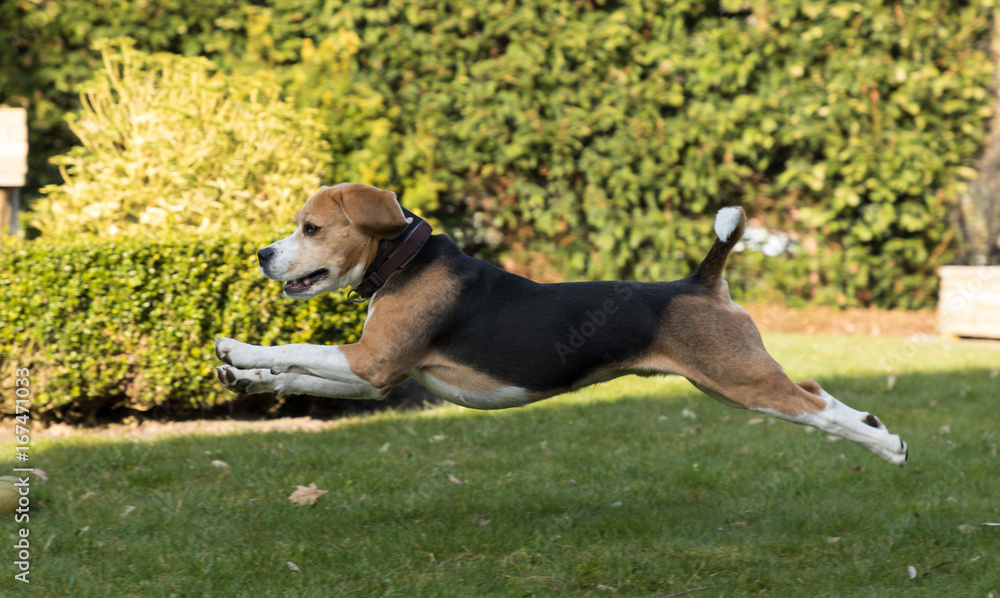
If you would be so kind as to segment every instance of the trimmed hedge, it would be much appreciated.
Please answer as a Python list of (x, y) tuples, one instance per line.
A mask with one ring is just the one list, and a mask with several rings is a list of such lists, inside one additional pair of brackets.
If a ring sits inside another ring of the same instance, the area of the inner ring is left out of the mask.
[(85, 48), (93, 37), (133, 32), (142, 48), (208, 55), (224, 68), (271, 68), (282, 71), (303, 102), (321, 107), (330, 123), (350, 109), (322, 76), (295, 77), (298, 66), (313, 61), (306, 72), (323, 73), (315, 51), (329, 37), (358, 36), (352, 74), (365, 99), (356, 135), (332, 131), (331, 146), (340, 154), (330, 180), (353, 180), (394, 188), (407, 204), (469, 233), (461, 239), (524, 271), (543, 277), (669, 279), (687, 273), (711, 244), (711, 214), (722, 205), (743, 203), (762, 226), (785, 231), (801, 245), (794, 258), (774, 258), (735, 275), (734, 295), (756, 295), (760, 288), (793, 301), (920, 308), (935, 301), (934, 267), (951, 259), (956, 244), (947, 218), (983, 144), (992, 105), (992, 63), (988, 50), (993, 0), (815, 1), (734, 2), (572, 2), (477, 0), (363, 0), (359, 1), (273, 0), (249, 6), (221, 0), (176, 0), (156, 4), (109, 0), (97, 8), (83, 0), (65, 0), (25, 13), (26, 2), (0, 8), (0, 18), (30, 29), (15, 39), (18, 52), (0, 64), (0, 88), (6, 96), (32, 97), (37, 90), (54, 106), (66, 105), (62, 91), (91, 67)]
[(13, 414), (13, 369), (30, 367), (36, 416), (54, 420), (90, 418), (101, 408), (125, 408), (144, 411), (163, 406), (175, 413), (210, 408), (234, 398), (215, 381), (214, 336), (228, 336), (263, 345), (297, 342), (318, 344), (356, 342), (360, 337), (365, 309), (331, 294), (304, 303), (283, 297), (279, 283), (264, 280), (257, 269), (255, 251), (274, 240), (192, 238), (187, 239), (64, 244), (22, 243), (0, 253), (0, 391), (0, 411)]

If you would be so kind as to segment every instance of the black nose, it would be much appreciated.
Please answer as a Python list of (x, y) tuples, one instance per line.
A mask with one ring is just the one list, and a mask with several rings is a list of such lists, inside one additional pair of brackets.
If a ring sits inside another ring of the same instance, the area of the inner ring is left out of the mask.
[(259, 262), (262, 265), (266, 264), (273, 256), (274, 252), (272, 248), (268, 247), (258, 251), (257, 254)]

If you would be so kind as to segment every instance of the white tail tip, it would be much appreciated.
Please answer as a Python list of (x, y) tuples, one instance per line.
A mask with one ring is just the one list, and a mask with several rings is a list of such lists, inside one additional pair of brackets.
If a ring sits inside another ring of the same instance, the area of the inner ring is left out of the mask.
[(714, 229), (717, 235), (722, 242), (728, 242), (731, 235), (739, 225), (742, 211), (740, 207), (726, 207), (719, 210), (716, 217), (714, 225)]

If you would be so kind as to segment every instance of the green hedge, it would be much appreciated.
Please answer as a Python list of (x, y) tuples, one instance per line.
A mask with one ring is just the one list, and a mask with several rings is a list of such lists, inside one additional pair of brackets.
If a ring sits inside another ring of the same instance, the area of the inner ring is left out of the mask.
[(874, 303), (887, 307), (921, 307), (934, 300), (934, 267), (951, 257), (952, 241), (947, 215), (972, 171), (968, 167), (982, 146), (991, 110), (993, 64), (986, 49), (992, 2), (754, 2), (752, 15), (732, 15), (710, 2), (611, 2), (601, 4), (479, 1), (416, 4), (391, 1), (381, 9), (353, 4), (338, 15), (339, 22), (363, 30), (361, 56), (380, 83), (374, 87), (401, 108), (396, 128), (403, 133), (433, 132), (434, 153), (413, 167), (431, 170), (445, 197), (487, 214), (515, 245), (515, 264), (536, 261), (571, 278), (666, 280), (688, 273), (711, 244), (710, 217), (721, 205), (745, 204), (762, 226), (791, 232), (802, 244), (798, 256), (773, 259), (745, 273), (742, 294), (769, 287), (780, 295), (850, 305)]
[(228, 336), (263, 345), (299, 342), (320, 344), (355, 342), (360, 336), (365, 309), (329, 294), (307, 303), (284, 298), (278, 283), (261, 278), (254, 253), (273, 239), (216, 240), (197, 238), (168, 241), (128, 241), (56, 245), (27, 242), (0, 252), (0, 383), (3, 397), (0, 410), (12, 414), (14, 368), (30, 368), (37, 417), (74, 420), (91, 417), (102, 408), (123, 408), (145, 411), (161, 406), (174, 413), (209, 408), (234, 398), (215, 381), (214, 336)]
[[(15, 40), (18, 51), (0, 63), (0, 94), (51, 101), (50, 116), (70, 104), (63, 92), (94, 65), (85, 47), (93, 37), (129, 33), (146, 49), (207, 55), (225, 68), (267, 68), (279, 71), (302, 102), (320, 108), (331, 123), (346, 115), (360, 123), (355, 132), (332, 131), (337, 163), (330, 177), (395, 188), (408, 204), (455, 226), (464, 244), (528, 272), (546, 277), (668, 279), (687, 273), (711, 243), (711, 214), (720, 206), (742, 202), (762, 226), (786, 231), (801, 243), (799, 255), (765, 260), (757, 253), (735, 275), (734, 294), (756, 296), (760, 289), (789, 300), (915, 308), (933, 303), (937, 283), (932, 271), (955, 253), (948, 218), (983, 143), (992, 106), (991, 1), (784, 1), (740, 2), (599, 1), (594, 3), (484, 0), (271, 0), (253, 5), (210, 0), (145, 3), (109, 0), (97, 7), (84, 0), (2, 5), (0, 19), (37, 28)], [(358, 35), (352, 75), (364, 103), (342, 102), (338, 84), (326, 83), (313, 49), (345, 32)], [(55, 122), (36, 115), (32, 121), (58, 132)]]

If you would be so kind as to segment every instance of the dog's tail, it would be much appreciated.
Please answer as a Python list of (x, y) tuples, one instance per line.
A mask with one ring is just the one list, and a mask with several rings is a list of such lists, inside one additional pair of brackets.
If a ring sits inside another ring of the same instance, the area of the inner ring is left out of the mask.
[(729, 254), (733, 248), (742, 238), (746, 227), (746, 217), (742, 208), (738, 206), (721, 208), (716, 216), (714, 229), (718, 237), (705, 258), (698, 268), (690, 277), (711, 289), (715, 289), (719, 286), (726, 261)]

